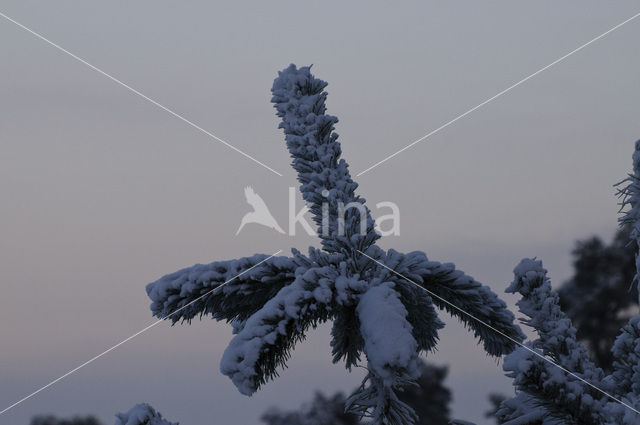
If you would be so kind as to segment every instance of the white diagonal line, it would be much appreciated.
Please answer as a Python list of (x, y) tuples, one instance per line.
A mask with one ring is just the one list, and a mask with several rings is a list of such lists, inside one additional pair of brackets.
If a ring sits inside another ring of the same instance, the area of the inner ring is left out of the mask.
[(511, 337), (470, 313), (466, 311), (440, 296), (422, 286), (372, 257), (359, 250), (358, 252), (383, 267), (419, 288), (425, 291), (430, 295), (436, 298), (486, 327), (521, 347), (527, 350), (549, 363), (557, 367), (563, 371), (601, 393), (613, 400), (630, 409), (636, 413), (640, 414), (638, 410), (607, 392), (601, 389), (589, 382), (567, 369), (561, 366), (539, 353)]
[(189, 125), (197, 130), (221, 143), (279, 176), (282, 176), (282, 174), (224, 140), (194, 123), (186, 118), (135, 89), (113, 76), (100, 69), (48, 39), (38, 33), (27, 27), (1, 12), (0, 16), (9, 21), (43, 41), (80, 62), (95, 71), (156, 106)]
[(463, 118), (527, 81), (548, 69), (604, 37), (640, 16), (640, 12), (615, 26), (561, 57), (535, 72), (526, 77), (472, 108), (451, 120), (425, 135), (373, 165), (357, 174), (357, 178), (362, 175), (417, 144), (446, 128), (457, 121)]
[(1, 415), (48, 388), (65, 378), (100, 358), (141, 334), (162, 322), (168, 318), (218, 289), (242, 275), (282, 252), (282, 250), (278, 250), (277, 252), (238, 274), (232, 278), (214, 288), (183, 306), (177, 309), (130, 336), (106, 350), (83, 363), (35, 391), (12, 404), (1, 411), (0, 414)]

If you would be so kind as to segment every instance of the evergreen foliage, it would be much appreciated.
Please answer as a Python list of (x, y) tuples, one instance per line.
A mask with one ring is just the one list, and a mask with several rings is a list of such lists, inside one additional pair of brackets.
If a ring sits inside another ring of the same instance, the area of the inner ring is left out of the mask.
[[(214, 289), (211, 293), (171, 317), (174, 322), (204, 315), (233, 323), (236, 334), (222, 357), (221, 371), (230, 377), (241, 393), (251, 395), (283, 368), (295, 344), (304, 339), (306, 331), (322, 322), (333, 321), (331, 346), (334, 361), (344, 360), (347, 368), (360, 364), (366, 356), (368, 373), (360, 388), (347, 401), (348, 409), (370, 419), (372, 424), (401, 425), (416, 423), (416, 413), (398, 396), (398, 390), (414, 382), (420, 374), (418, 356), (435, 348), (442, 323), (438, 318), (434, 307), (445, 310), (465, 323), (491, 355), (498, 357), (511, 352), (524, 336), (504, 302), (487, 287), (448, 264), (430, 261), (422, 251), (403, 254), (390, 249), (387, 253), (374, 244), (379, 237), (364, 199), (355, 194), (357, 184), (352, 180), (334, 128), (338, 118), (326, 114), (326, 83), (312, 76), (309, 67), (297, 68), (292, 65), (279, 73), (272, 87), (273, 99), (298, 178), (302, 194), (318, 227), (323, 250), (310, 248), (307, 257), (294, 249), (291, 257), (268, 258), (263, 255), (194, 266), (166, 276), (146, 286), (154, 315), (163, 318)], [(428, 294), (375, 262), (369, 256), (499, 330), (506, 338)]]
[(624, 225), (616, 233), (611, 243), (605, 244), (599, 237), (593, 237), (577, 242), (573, 252), (574, 275), (558, 289), (561, 308), (571, 319), (577, 330), (577, 338), (587, 346), (596, 364), (609, 374), (613, 369), (613, 355), (611, 349), (620, 330), (634, 314), (638, 303), (637, 286), (631, 284), (636, 272), (635, 259), (636, 247), (629, 242), (631, 225)]
[[(577, 341), (577, 332), (568, 316), (561, 310), (558, 296), (552, 289), (541, 261), (525, 258), (514, 270), (515, 279), (506, 291), (519, 293), (522, 297), (518, 304), (520, 311), (526, 316), (522, 321), (537, 331), (537, 339), (528, 342), (505, 357), (503, 368), (513, 380), (516, 391), (515, 397), (503, 401), (496, 414), (501, 424), (510, 425), (554, 425), (558, 424), (631, 425), (640, 424), (640, 316), (632, 317), (621, 330), (612, 347), (612, 373), (607, 375), (590, 358), (586, 347)], [(634, 171), (625, 181), (629, 184), (619, 191), (622, 201), (621, 208), (630, 207), (624, 213), (620, 221), (622, 225), (630, 226), (630, 235), (636, 247), (640, 247), (640, 141), (637, 141), (633, 157)], [(637, 283), (640, 275), (640, 259), (636, 253), (636, 272), (632, 281)]]

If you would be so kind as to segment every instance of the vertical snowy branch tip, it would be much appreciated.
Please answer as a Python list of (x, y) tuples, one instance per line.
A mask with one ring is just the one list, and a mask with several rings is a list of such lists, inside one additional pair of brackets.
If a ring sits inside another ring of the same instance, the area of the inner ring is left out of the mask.
[(525, 297), (529, 296), (534, 289), (540, 286), (545, 282), (547, 270), (543, 268), (542, 261), (534, 259), (526, 258), (521, 260), (519, 264), (514, 269), (514, 279), (506, 290), (509, 293), (519, 293)]
[[(298, 68), (292, 64), (278, 73), (272, 88), (272, 102), (282, 120), (279, 126), (284, 132), (287, 147), (293, 160), (292, 165), (297, 172), (303, 198), (307, 203), (314, 220), (319, 229), (319, 234), (323, 239), (323, 246), (330, 251), (340, 252), (343, 245), (352, 245), (352, 235), (363, 242), (353, 244), (360, 248), (371, 245), (379, 236), (374, 230), (375, 224), (364, 204), (365, 200), (354, 194), (358, 184), (351, 178), (346, 160), (340, 158), (342, 150), (334, 127), (339, 118), (326, 114), (326, 82), (316, 78), (311, 74), (309, 66)], [(362, 217), (358, 210), (362, 210), (366, 224), (366, 234), (360, 234), (357, 224)], [(346, 237), (340, 242), (335, 240), (341, 224), (346, 232)], [(328, 205), (328, 220), (323, 221), (322, 204)], [(340, 217), (340, 205), (345, 206), (344, 217)]]
[(521, 312), (530, 318), (522, 321), (534, 328), (540, 337), (534, 343), (536, 347), (542, 349), (544, 355), (549, 355), (564, 368), (580, 375), (595, 385), (603, 379), (603, 373), (590, 359), (586, 347), (577, 340), (577, 332), (570, 319), (560, 308), (560, 302), (558, 294), (552, 289), (550, 280), (546, 276), (547, 271), (542, 267), (542, 262), (534, 259), (523, 259), (514, 271), (515, 278), (506, 292), (520, 292), (523, 297), (517, 304)]
[[(633, 173), (629, 174), (624, 180), (616, 184), (616, 187), (628, 183), (623, 187), (618, 189), (618, 195), (621, 199), (620, 206), (620, 211), (622, 215), (619, 219), (620, 224), (630, 224), (634, 226), (631, 238), (638, 238), (638, 227), (640, 220), (640, 139), (635, 144), (634, 152), (632, 156), (633, 166)], [(627, 211), (622, 211), (627, 206), (631, 207)]]
[[(618, 189), (617, 194), (621, 200), (619, 204), (620, 208), (619, 212), (622, 214), (619, 220), (620, 225), (630, 225), (631, 229), (630, 238), (636, 242), (636, 246), (640, 249), (640, 139), (635, 144), (634, 152), (632, 156), (633, 164), (633, 173), (629, 174), (625, 179), (615, 185), (617, 187), (626, 183), (626, 185)], [(637, 284), (640, 276), (640, 257), (636, 252), (636, 273), (633, 282)], [(627, 206), (628, 210), (624, 211)]]
[[(604, 387), (604, 374), (590, 359), (586, 347), (579, 342), (576, 337), (577, 332), (570, 320), (561, 310), (558, 295), (553, 289), (541, 261), (534, 259), (523, 259), (514, 270), (514, 279), (506, 292), (519, 293), (523, 296), (517, 303), (520, 311), (529, 318), (521, 321), (535, 329), (539, 337), (505, 357), (503, 368), (509, 377), (513, 378), (516, 389), (531, 396), (545, 412), (544, 416), (553, 423), (553, 418), (573, 418), (580, 424), (600, 424), (599, 420), (601, 408), (608, 400), (604, 392), (595, 389)], [(518, 420), (528, 417), (529, 413), (520, 411)], [(505, 422), (509, 423), (531, 423), (529, 422)], [(514, 411), (507, 416), (517, 415)], [(547, 362), (544, 358), (549, 358), (552, 362)]]

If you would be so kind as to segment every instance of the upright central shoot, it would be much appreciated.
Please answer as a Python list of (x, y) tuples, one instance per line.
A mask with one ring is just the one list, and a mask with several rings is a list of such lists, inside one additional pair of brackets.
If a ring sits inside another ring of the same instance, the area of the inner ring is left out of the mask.
[[(415, 412), (396, 397), (396, 391), (419, 377), (418, 358), (421, 353), (433, 350), (443, 323), (438, 319), (435, 307), (448, 312), (463, 322), (483, 344), (488, 354), (498, 356), (511, 352), (524, 337), (505, 304), (487, 287), (455, 268), (453, 264), (429, 261), (423, 252), (401, 253), (393, 250), (385, 251), (375, 245), (379, 237), (364, 199), (355, 194), (357, 184), (352, 180), (334, 128), (339, 119), (326, 113), (327, 83), (312, 76), (309, 68), (290, 65), (275, 79), (272, 90), (275, 105), (298, 178), (302, 195), (309, 207), (322, 242), (322, 250), (311, 247), (307, 256), (293, 249), (291, 257), (254, 256), (193, 266), (163, 277), (147, 286), (154, 315), (188, 322), (199, 314), (232, 323), (235, 335), (221, 360), (221, 372), (230, 377), (241, 393), (251, 395), (284, 367), (296, 343), (304, 339), (308, 329), (326, 321), (333, 321), (331, 345), (334, 363), (343, 360), (347, 369), (360, 364), (365, 356), (368, 373), (361, 386), (348, 400), (348, 407), (377, 424), (400, 425), (415, 422)], [(400, 277), (402, 275), (463, 310), (465, 314)], [(485, 322), (509, 338), (502, 336), (479, 321)]]

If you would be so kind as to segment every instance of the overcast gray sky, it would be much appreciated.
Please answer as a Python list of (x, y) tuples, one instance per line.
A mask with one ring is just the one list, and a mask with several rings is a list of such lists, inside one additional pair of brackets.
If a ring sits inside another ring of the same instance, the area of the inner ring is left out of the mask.
[[(281, 178), (192, 128), (0, 17), (0, 268), (0, 410), (152, 322), (144, 286), (164, 274), (189, 265), (318, 244), (314, 238), (285, 236), (255, 225), (234, 236), (242, 216), (247, 210), (242, 189), (249, 184), (265, 199), (281, 225), (287, 223), (287, 187), (297, 185), (268, 91), (277, 71), (291, 63), (312, 64), (315, 75), (329, 82), (328, 112), (341, 118), (337, 130), (353, 175), (640, 11), (638, 1), (556, 1), (348, 2), (232, 2), (144, 0), (107, 2), (2, 0), (0, 11), (179, 113), (284, 174)], [(640, 63), (640, 19), (625, 26), (432, 137), (357, 179), (368, 204), (393, 200), (401, 209), (401, 236), (383, 239), (382, 246), (403, 251), (424, 250), (433, 260), (450, 261), (502, 294), (520, 257), (542, 257), (556, 286), (570, 275), (570, 252), (574, 240), (596, 233), (608, 239), (615, 231), (617, 205), (612, 186), (630, 171), (633, 142), (640, 137)], [(327, 326), (311, 332), (307, 341), (299, 345), (286, 371), (252, 398), (241, 396), (217, 366), (231, 335), (230, 327), (207, 320), (186, 327), (161, 324), (0, 417), (0, 423), (25, 424), (33, 414), (51, 412), (62, 415), (96, 413), (109, 425), (115, 413), (145, 400), (184, 425), (257, 425), (260, 413), (269, 406), (295, 407), (311, 397), (314, 389), (349, 391), (361, 381), (361, 371), (348, 375), (341, 364), (332, 366)], [(512, 390), (498, 363), (487, 357), (463, 328), (449, 319), (433, 362), (449, 365), (454, 416), (483, 423), (487, 392)]]

